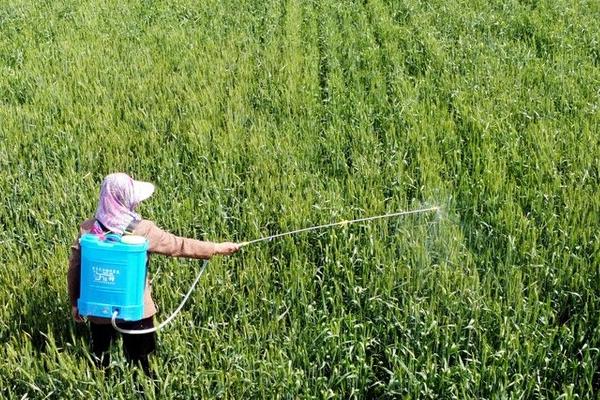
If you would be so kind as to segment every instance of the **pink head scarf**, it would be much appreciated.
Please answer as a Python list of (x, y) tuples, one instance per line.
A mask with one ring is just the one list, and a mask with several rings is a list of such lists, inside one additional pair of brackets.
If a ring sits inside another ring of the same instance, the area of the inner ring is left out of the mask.
[(133, 180), (131, 177), (124, 173), (113, 173), (105, 177), (102, 183), (99, 200), (95, 215), (96, 221), (91, 233), (100, 234), (104, 233), (102, 227), (98, 221), (106, 228), (113, 232), (122, 234), (132, 222), (141, 220), (141, 216), (134, 211), (139, 202), (151, 196), (154, 190), (154, 186), (150, 183)]

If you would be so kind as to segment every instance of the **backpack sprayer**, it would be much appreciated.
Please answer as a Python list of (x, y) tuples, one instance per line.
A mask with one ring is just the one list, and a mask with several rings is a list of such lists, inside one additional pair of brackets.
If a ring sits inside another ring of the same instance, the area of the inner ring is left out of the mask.
[[(80, 297), (78, 301), (80, 315), (110, 318), (113, 327), (119, 332), (127, 334), (141, 334), (155, 332), (171, 322), (185, 304), (207, 266), (209, 260), (204, 260), (202, 267), (184, 298), (176, 310), (158, 326), (142, 330), (125, 330), (117, 326), (117, 318), (127, 321), (141, 320), (143, 316), (144, 294), (146, 282), (146, 273), (148, 242), (144, 237), (132, 235), (122, 236), (110, 233), (104, 239), (92, 234), (85, 234), (80, 238), (81, 252), (81, 274)], [(439, 206), (432, 207), (343, 221), (310, 227), (273, 235), (240, 243), (241, 247), (286, 236), (314, 230), (356, 223), (435, 211), (439, 211)]]
[(79, 312), (83, 316), (91, 316), (109, 318), (117, 311), (121, 319), (132, 321), (142, 319), (143, 313), (143, 300), (146, 277), (147, 251), (150, 243), (143, 237), (130, 235), (124, 236), (113, 234), (101, 236), (93, 234), (83, 234), (79, 240), (81, 251), (80, 297), (78, 301)]

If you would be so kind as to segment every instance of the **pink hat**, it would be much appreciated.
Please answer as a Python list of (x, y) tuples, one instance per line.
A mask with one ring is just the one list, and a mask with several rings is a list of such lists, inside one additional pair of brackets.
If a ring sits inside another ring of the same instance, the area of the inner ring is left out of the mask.
[[(96, 210), (95, 217), (102, 225), (114, 232), (121, 233), (134, 221), (141, 221), (141, 216), (135, 212), (135, 209), (140, 202), (150, 197), (153, 193), (155, 189), (154, 185), (148, 182), (134, 180), (128, 175), (124, 173), (114, 173), (106, 176), (103, 181), (101, 187), (98, 205)], [(96, 230), (101, 230), (101, 226), (97, 224)]]

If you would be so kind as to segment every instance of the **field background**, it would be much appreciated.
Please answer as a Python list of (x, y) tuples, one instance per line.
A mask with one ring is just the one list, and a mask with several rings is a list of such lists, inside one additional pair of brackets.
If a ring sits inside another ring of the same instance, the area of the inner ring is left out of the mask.
[[(93, 214), (102, 176), (120, 170), (158, 185), (155, 195), (139, 211), (173, 233), (207, 239), (241, 241), (311, 225), (435, 205), (443, 206), (442, 212), (329, 230), (256, 245), (228, 259), (215, 259), (182, 314), (160, 334), (155, 363), (162, 398), (337, 398), (551, 398), (591, 398), (600, 384), (600, 239), (600, 1), (290, 0), (216, 1), (0, 1), (0, 398), (132, 398), (132, 373), (117, 348), (109, 377), (91, 367), (84, 328), (71, 322), (66, 292), (67, 251), (81, 220)], [(152, 268), (160, 322), (176, 307), (200, 266), (199, 262), (154, 258)]]

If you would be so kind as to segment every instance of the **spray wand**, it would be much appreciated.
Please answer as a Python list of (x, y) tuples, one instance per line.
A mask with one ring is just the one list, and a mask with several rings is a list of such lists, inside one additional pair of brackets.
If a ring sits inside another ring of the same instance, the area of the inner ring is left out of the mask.
[(379, 219), (397, 217), (412, 214), (424, 213), (431, 211), (438, 211), (439, 207), (435, 206), (435, 207), (406, 211), (399, 212), (350, 220), (345, 220), (334, 223), (332, 223), (321, 225), (304, 228), (288, 232), (277, 234), (240, 243), (241, 247), (264, 241), (268, 241), (285, 236), (287, 236), (304, 232), (337, 226), (344, 226), (350, 224), (375, 220)]

